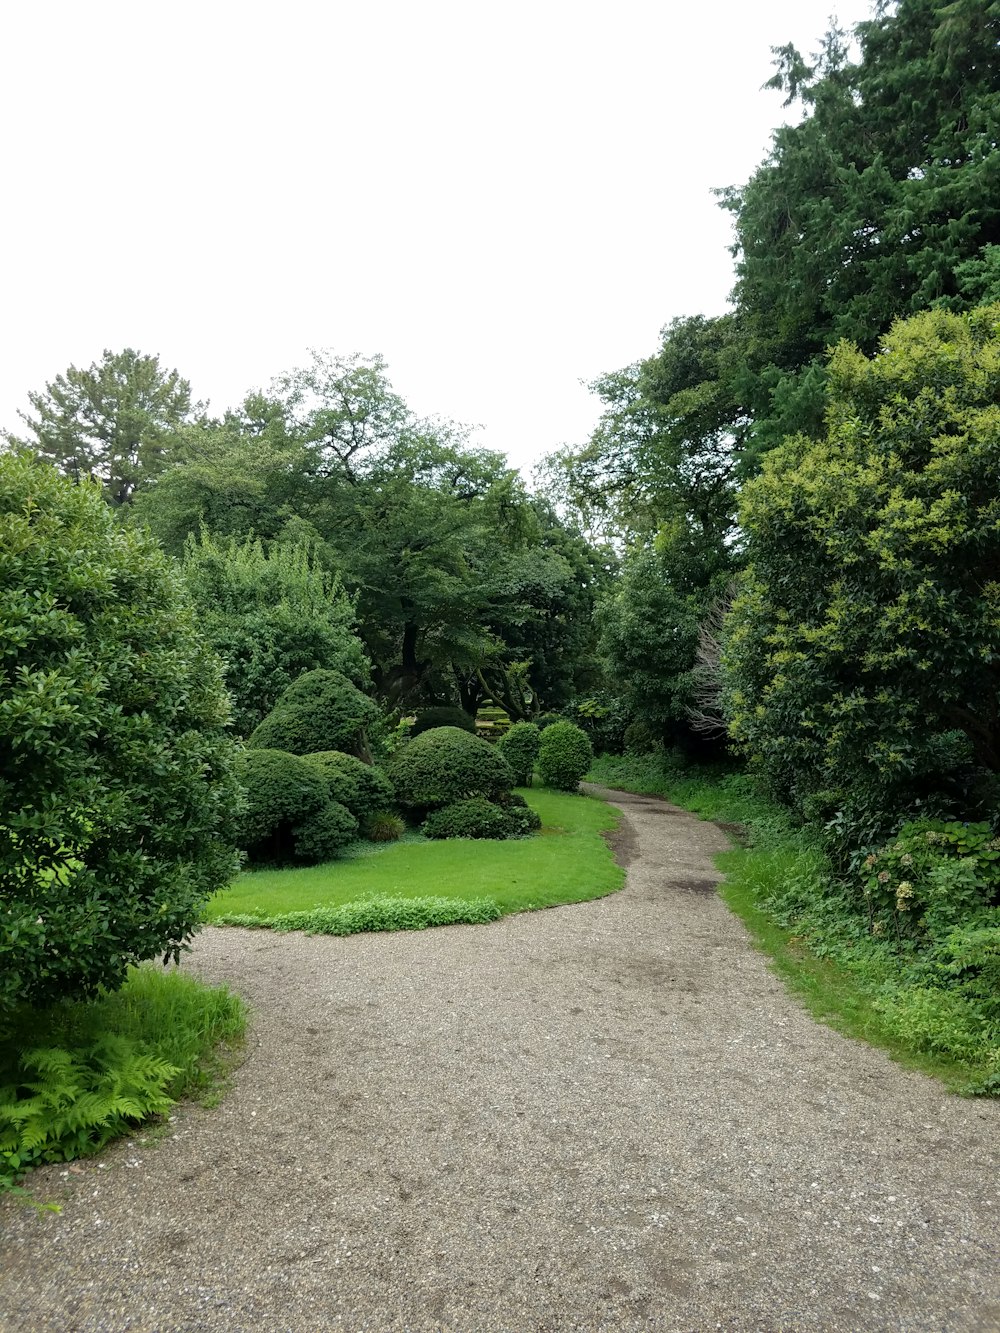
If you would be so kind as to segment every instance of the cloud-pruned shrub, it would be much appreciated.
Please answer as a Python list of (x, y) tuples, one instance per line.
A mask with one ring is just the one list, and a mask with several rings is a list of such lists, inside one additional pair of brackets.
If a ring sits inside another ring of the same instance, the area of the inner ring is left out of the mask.
[(459, 728), (445, 727), (428, 731), (404, 744), (390, 759), (387, 770), (399, 803), (404, 809), (414, 813), (423, 813), (471, 796), (482, 796), (490, 799), (510, 790), (513, 784), (513, 775), (509, 766), (493, 745)]
[(254, 731), (248, 741), (249, 747), (284, 750), (297, 756), (335, 750), (350, 754), (366, 762), (371, 762), (369, 733), (380, 721), (381, 715), (377, 705), (357, 688), (346, 676), (334, 671), (318, 670), (304, 673), (283, 693), (272, 711)]
[(357, 836), (358, 822), (343, 806), (331, 800), (329, 783), (323, 772), (296, 755), (273, 749), (247, 749), (241, 757), (240, 776), (246, 791), (246, 808), (242, 821), (242, 845), (251, 864), (281, 864), (297, 860), (313, 862), (329, 859), (341, 848)]
[(359, 823), (363, 823), (374, 814), (391, 808), (394, 798), (392, 783), (381, 770), (346, 753), (334, 750), (303, 755), (304, 759), (328, 780), (330, 799), (346, 807)]

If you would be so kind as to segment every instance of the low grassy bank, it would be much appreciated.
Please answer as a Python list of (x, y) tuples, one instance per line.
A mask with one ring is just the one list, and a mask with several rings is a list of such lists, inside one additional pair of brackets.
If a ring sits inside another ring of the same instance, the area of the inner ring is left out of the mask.
[(151, 965), (132, 970), (122, 989), (87, 1002), (66, 1002), (44, 1010), (21, 1010), (0, 1043), (0, 1191), (13, 1186), (25, 1170), (40, 1163), (66, 1161), (91, 1154), (115, 1138), (134, 1133), (142, 1123), (165, 1113), (181, 1098), (194, 1098), (208, 1105), (220, 1095), (246, 1027), (244, 1003), (224, 987), (211, 988), (185, 974)]
[(595, 761), (589, 780), (628, 791), (665, 797), (676, 804), (724, 825), (738, 825), (743, 844), (717, 858), (726, 879), (720, 891), (727, 904), (745, 921), (760, 948), (771, 957), (773, 967), (816, 1017), (846, 1034), (885, 1048), (901, 1063), (941, 1078), (954, 1092), (1000, 1094), (1000, 1030), (981, 994), (982, 975), (942, 968), (929, 949), (872, 936), (856, 887), (837, 880), (815, 834), (793, 825), (784, 811), (758, 796), (749, 777), (720, 769), (693, 771), (674, 766), (662, 756), (605, 756)]
[[(398, 843), (367, 847), (364, 853), (314, 867), (247, 872), (209, 902), (206, 914), (207, 923), (268, 926), (347, 933), (353, 920), (357, 929), (373, 929), (386, 913), (379, 906), (392, 899), (397, 905), (388, 928), (410, 928), (456, 920), (479, 919), (595, 898), (619, 889), (624, 877), (602, 835), (617, 825), (618, 813), (594, 797), (522, 788), (522, 793), (543, 820), (541, 832), (529, 838), (501, 841), (457, 839), (434, 841), (411, 838)], [(435, 905), (425, 921), (404, 912), (398, 900), (417, 900)], [(497, 911), (476, 914), (476, 903), (494, 903)], [(459, 905), (449, 919), (447, 902)], [(377, 910), (364, 911), (358, 904), (374, 904)]]

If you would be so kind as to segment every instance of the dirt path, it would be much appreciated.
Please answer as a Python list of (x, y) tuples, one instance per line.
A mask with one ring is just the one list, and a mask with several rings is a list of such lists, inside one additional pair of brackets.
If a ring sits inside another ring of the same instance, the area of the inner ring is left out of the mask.
[(1000, 1104), (957, 1100), (878, 1053), (813, 1023), (771, 976), (713, 890), (721, 831), (656, 800), (615, 795), (626, 813), (624, 847), (634, 855), (625, 891), (598, 902), (507, 918), (492, 926), (337, 939), (207, 929), (189, 965), (207, 980), (231, 982), (256, 1006), (251, 1052), (228, 1099), (213, 1112), (186, 1111), (159, 1146), (123, 1145), (67, 1174), (51, 1167), (34, 1184), (66, 1194), (62, 1215), (37, 1217), (7, 1201), (0, 1207), (0, 1330), (86, 1332), (426, 1330), (497, 1333), (537, 1330), (1000, 1330)]

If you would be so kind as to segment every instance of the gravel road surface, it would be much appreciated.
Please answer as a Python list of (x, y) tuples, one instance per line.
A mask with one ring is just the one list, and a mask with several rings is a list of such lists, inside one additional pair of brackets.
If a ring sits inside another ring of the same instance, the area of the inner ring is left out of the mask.
[(341, 939), (206, 929), (185, 967), (241, 991), (255, 1011), (247, 1058), (221, 1107), (183, 1110), (160, 1143), (120, 1143), (97, 1160), (35, 1174), (37, 1195), (62, 1199), (62, 1214), (38, 1216), (8, 1199), (0, 1203), (0, 1328), (5, 1333), (208, 1333), (427, 1330), (460, 1333), (591, 1330), (1000, 1330), (1000, 1103), (959, 1100), (877, 1052), (814, 1023), (785, 992), (716, 895), (712, 854), (727, 845), (723, 832), (656, 799), (612, 794), (625, 813), (619, 848), (631, 861), (626, 889), (601, 901), (509, 917), (493, 925)]

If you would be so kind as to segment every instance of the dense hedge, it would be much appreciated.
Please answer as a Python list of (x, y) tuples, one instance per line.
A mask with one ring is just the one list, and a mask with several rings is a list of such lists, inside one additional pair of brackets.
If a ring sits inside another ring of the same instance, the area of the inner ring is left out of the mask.
[(371, 760), (369, 733), (380, 721), (380, 712), (376, 704), (359, 690), (348, 678), (337, 672), (317, 670), (302, 674), (281, 696), (273, 710), (255, 730), (247, 742), (250, 747), (282, 750), (298, 755), (337, 750), (353, 755), (367, 762)]
[(332, 799), (293, 828), (292, 837), (296, 858), (309, 863), (318, 863), (333, 859), (339, 851), (358, 838), (358, 821), (348, 809)]
[(423, 831), (428, 838), (435, 839), (462, 838), (502, 840), (513, 836), (512, 823), (506, 810), (482, 797), (473, 797), (455, 802), (432, 812), (424, 822)]
[(132, 962), (177, 952), (195, 929), (205, 899), (230, 880), (235, 867), (233, 814), (240, 800), (220, 665), (198, 632), (176, 570), (149, 536), (115, 521), (97, 486), (79, 485), (23, 455), (0, 456), (0, 1029), (13, 1006), (88, 995), (99, 986), (118, 988)]
[(531, 786), (534, 764), (538, 754), (541, 736), (540, 730), (534, 723), (518, 722), (511, 726), (497, 741), (497, 748), (510, 766), (517, 786)]
[(299, 757), (278, 749), (248, 749), (240, 757), (240, 777), (246, 791), (246, 806), (241, 825), (241, 844), (251, 861), (278, 862), (292, 859), (295, 851), (292, 830), (322, 809), (330, 800), (328, 781), (322, 773)]
[(489, 799), (509, 790), (513, 784), (513, 775), (509, 766), (493, 745), (459, 728), (446, 727), (428, 731), (404, 744), (392, 757), (387, 768), (400, 806), (414, 812), (425, 812), (471, 796), (483, 796)]
[(585, 732), (573, 723), (563, 721), (554, 723), (543, 731), (539, 747), (538, 766), (544, 784), (561, 790), (575, 791), (589, 769), (593, 759), (591, 743)]
[(323, 751), (302, 757), (328, 780), (330, 799), (346, 807), (361, 824), (375, 813), (390, 810), (394, 803), (393, 787), (386, 775), (380, 770), (352, 756), (339, 751)]

